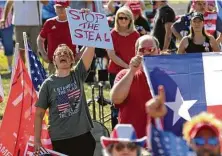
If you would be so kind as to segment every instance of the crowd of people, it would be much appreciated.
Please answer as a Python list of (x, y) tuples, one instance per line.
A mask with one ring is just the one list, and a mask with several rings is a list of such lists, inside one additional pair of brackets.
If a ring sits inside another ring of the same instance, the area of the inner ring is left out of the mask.
[[(0, 26), (0, 34), (5, 53), (8, 61), (8, 68), (11, 73), (12, 69), (13, 43), (13, 35), (15, 35), (15, 42), (19, 43), (20, 53), (25, 63), (23, 32), (27, 33), (29, 42), (34, 52), (48, 64), (48, 69), (50, 76), (44, 81), (39, 92), (39, 98), (36, 104), (35, 133), (35, 149), (37, 156), (41, 146), (41, 137), (42, 121), (47, 109), (49, 109), (49, 132), (54, 150), (71, 156), (79, 155), (88, 156), (93, 156), (96, 142), (90, 131), (94, 127), (91, 119), (84, 90), (84, 83), (90, 71), (95, 54), (99, 48), (95, 47), (88, 47), (73, 45), (71, 37), (65, 8), (81, 9), (86, 13), (91, 11), (106, 14), (111, 30), (111, 35), (113, 42), (113, 50), (103, 50), (108, 60), (107, 70), (109, 74), (110, 92), (111, 101), (113, 102), (112, 131), (110, 138), (104, 137), (101, 138), (101, 143), (104, 149), (104, 155), (116, 156), (123, 155), (128, 155), (135, 156), (140, 155), (143, 148), (147, 149), (146, 145), (147, 136), (147, 127), (154, 118), (163, 118), (167, 111), (165, 104), (165, 94), (163, 86), (159, 86), (159, 93), (156, 98), (152, 98), (145, 74), (142, 67), (142, 59), (144, 55), (165, 55), (191, 53), (214, 52), (219, 52), (222, 39), (222, 20), (217, 14), (216, 4), (212, 1), (202, 0), (191, 0), (188, 11), (185, 15), (177, 16), (167, 0), (156, 0), (148, 1), (153, 10), (147, 14), (147, 1), (143, 0), (125, 1), (124, 0), (84, 1), (52, 0), (28, 1), (15, 1), (9, 0), (0, 2), (0, 13), (1, 17)], [(198, 115), (184, 125), (183, 132), (184, 138), (190, 146), (199, 156), (203, 155), (216, 156), (220, 156), (220, 135), (222, 126), (220, 121), (210, 114), (204, 113)], [(83, 145), (86, 150), (81, 150)], [(27, 16), (23, 15), (27, 12)]]

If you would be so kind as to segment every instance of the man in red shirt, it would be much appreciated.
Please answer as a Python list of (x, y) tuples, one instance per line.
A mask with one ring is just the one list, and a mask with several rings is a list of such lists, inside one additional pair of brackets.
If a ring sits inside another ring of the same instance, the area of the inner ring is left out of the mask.
[[(53, 63), (52, 64), (53, 56), (54, 52), (57, 47), (61, 44), (66, 44), (73, 52), (75, 56), (76, 52), (76, 46), (72, 44), (72, 42), (66, 14), (65, 8), (69, 7), (69, 1), (66, 1), (56, 0), (55, 5), (54, 5), (57, 16), (46, 21), (37, 39), (38, 49), (42, 57), (45, 62), (49, 63), (49, 72), (50, 74), (54, 73), (55, 69)], [(46, 39), (48, 42), (48, 47), (46, 51), (44, 43)]]
[[(124, 69), (117, 74), (114, 85), (111, 91), (111, 100), (119, 110), (119, 123), (128, 124), (132, 124), (136, 131), (138, 137), (142, 137), (146, 135), (147, 117), (145, 106), (146, 102), (152, 99), (149, 86), (144, 72), (141, 63), (143, 55), (159, 55), (159, 45), (157, 40), (155, 37), (148, 35), (144, 35), (137, 40), (136, 45), (136, 56), (132, 58), (130, 62), (129, 69)], [(167, 110), (164, 108), (164, 113)], [(150, 114), (152, 117), (154, 115)]]

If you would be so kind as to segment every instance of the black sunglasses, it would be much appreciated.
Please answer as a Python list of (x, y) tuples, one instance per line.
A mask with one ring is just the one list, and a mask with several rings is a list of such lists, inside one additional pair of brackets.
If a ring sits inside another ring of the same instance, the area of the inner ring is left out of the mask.
[(128, 17), (118, 17), (119, 20), (128, 20)]

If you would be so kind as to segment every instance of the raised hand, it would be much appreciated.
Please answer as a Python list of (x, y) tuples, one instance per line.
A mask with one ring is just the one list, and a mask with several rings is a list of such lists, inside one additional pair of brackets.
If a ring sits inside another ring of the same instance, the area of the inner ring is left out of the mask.
[(150, 100), (146, 103), (146, 110), (149, 116), (153, 117), (154, 118), (162, 117), (166, 115), (167, 111), (167, 109), (165, 105), (165, 93), (164, 88), (162, 85), (158, 87), (158, 95), (154, 98)]

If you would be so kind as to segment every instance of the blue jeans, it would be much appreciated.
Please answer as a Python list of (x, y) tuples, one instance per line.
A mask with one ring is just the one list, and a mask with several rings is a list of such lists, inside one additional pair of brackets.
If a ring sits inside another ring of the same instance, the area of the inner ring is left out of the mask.
[(9, 26), (8, 28), (0, 29), (0, 38), (2, 39), (2, 43), (4, 48), (5, 54), (7, 56), (12, 56), (13, 54), (14, 49), (13, 38), (13, 25)]

